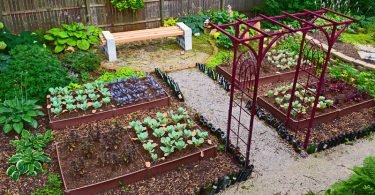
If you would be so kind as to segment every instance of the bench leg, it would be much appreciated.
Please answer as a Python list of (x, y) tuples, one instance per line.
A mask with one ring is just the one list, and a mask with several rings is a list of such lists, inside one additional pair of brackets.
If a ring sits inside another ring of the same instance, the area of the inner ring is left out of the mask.
[(102, 31), (103, 35), (106, 40), (105, 51), (107, 55), (109, 61), (116, 61), (117, 59), (116, 47), (115, 40), (112, 34), (108, 31)]
[(184, 33), (184, 35), (182, 36), (178, 36), (177, 39), (178, 44), (182, 47), (185, 51), (192, 50), (192, 31), (188, 26), (181, 22), (180, 21), (177, 25)]

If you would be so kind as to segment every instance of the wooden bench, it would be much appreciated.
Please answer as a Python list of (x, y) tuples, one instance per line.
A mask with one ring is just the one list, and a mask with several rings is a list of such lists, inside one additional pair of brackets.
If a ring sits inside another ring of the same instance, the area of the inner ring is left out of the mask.
[(157, 39), (168, 37), (177, 37), (177, 41), (180, 46), (187, 51), (192, 49), (192, 32), (190, 28), (183, 23), (177, 23), (177, 26), (169, 27), (165, 27), (150, 29), (141, 30), (124, 32), (114, 33), (107, 31), (102, 31), (101, 41), (105, 51), (108, 57), (109, 61), (113, 61), (117, 60), (116, 48), (116, 44), (123, 44), (138, 41)]

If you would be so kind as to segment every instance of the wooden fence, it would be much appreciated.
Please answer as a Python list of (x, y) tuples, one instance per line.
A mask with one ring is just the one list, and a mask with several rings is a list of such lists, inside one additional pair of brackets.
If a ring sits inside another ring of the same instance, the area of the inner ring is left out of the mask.
[(217, 9), (224, 7), (230, 4), (234, 10), (245, 11), (249, 11), (251, 7), (260, 2), (260, 0), (144, 0), (145, 4), (145, 8), (137, 11), (119, 11), (114, 8), (109, 0), (1, 0), (0, 9), (0, 18), (11, 31), (16, 33), (24, 31), (46, 30), (58, 26), (62, 23), (69, 23), (75, 21), (81, 21), (90, 23), (114, 32), (149, 28), (160, 27), (162, 19), (173, 17), (177, 17), (202, 11), (212, 9)]

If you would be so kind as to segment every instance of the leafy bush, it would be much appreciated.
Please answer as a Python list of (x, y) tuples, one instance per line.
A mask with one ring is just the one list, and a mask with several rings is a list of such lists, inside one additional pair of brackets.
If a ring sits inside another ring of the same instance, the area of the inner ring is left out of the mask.
[(134, 11), (144, 8), (144, 1), (142, 0), (111, 0), (111, 2), (115, 8), (116, 8), (121, 11), (123, 10), (130, 9)]
[(86, 26), (82, 23), (77, 23), (75, 22), (71, 24), (62, 24), (62, 28), (54, 28), (50, 29), (44, 37), (47, 40), (55, 47), (54, 50), (55, 53), (60, 53), (69, 46), (73, 47), (77, 47), (81, 50), (88, 50), (91, 45), (99, 44), (99, 36), (101, 32), (101, 29), (95, 26), (90, 25)]
[(163, 26), (166, 27), (172, 26), (176, 26), (176, 23), (180, 20), (177, 18), (172, 17), (168, 18), (168, 19), (163, 21)]
[(67, 53), (62, 56), (63, 65), (67, 68), (76, 72), (86, 72), (96, 70), (100, 65), (100, 59), (96, 53), (88, 51), (76, 51), (78, 52), (71, 53)]
[(337, 65), (330, 68), (329, 71), (330, 77), (344, 80), (347, 82), (357, 86), (359, 90), (368, 92), (369, 93), (374, 97), (375, 97), (375, 85), (374, 87), (375, 79), (375, 73), (371, 71), (360, 71), (354, 68), (347, 64), (343, 65)]
[(286, 0), (264, 0), (262, 4), (262, 5), (255, 7), (253, 11), (260, 13), (266, 14), (272, 16), (279, 15), (283, 11), (290, 13), (293, 13), (298, 12), (304, 9), (308, 9), (313, 10), (317, 9), (315, 2), (315, 0), (292, 0), (294, 1)]
[(18, 45), (34, 45), (43, 46), (44, 44), (40, 38), (36, 33), (26, 31), (21, 33), (17, 35), (14, 35), (8, 31), (5, 27), (3, 23), (0, 22), (0, 49), (0, 53), (7, 54), (15, 47)]
[[(217, 41), (216, 39), (216, 43), (219, 47), (223, 47), (228, 49), (233, 47), (233, 44), (229, 37), (224, 34), (220, 34), (218, 37)], [(228, 31), (227, 32), (233, 35), (235, 34), (235, 31), (234, 27), (231, 27), (224, 30)]]
[(51, 159), (45, 154), (43, 150), (48, 143), (54, 140), (52, 136), (52, 131), (50, 130), (45, 133), (45, 135), (40, 134), (32, 135), (28, 130), (23, 130), (21, 136), (21, 140), (12, 141), (11, 143), (16, 149), (16, 154), (9, 158), (7, 162), (13, 164), (6, 170), (6, 175), (10, 176), (13, 180), (17, 181), (21, 175), (25, 174), (29, 176), (37, 176), (38, 172), (42, 171), (42, 163), (51, 162)]
[(62, 66), (60, 61), (46, 49), (38, 46), (24, 45), (14, 47), (11, 52), (11, 60), (7, 69), (0, 76), (0, 83), (2, 83), (2, 87), (0, 89), (0, 99), (13, 99), (18, 92), (14, 89), (21, 86), (30, 98), (37, 100), (42, 103), (45, 102), (45, 98), (49, 88), (54, 87), (67, 85), (69, 82), (68, 76), (66, 71)]
[(56, 174), (49, 174), (48, 176), (48, 180), (46, 186), (42, 188), (38, 189), (31, 193), (31, 195), (47, 195), (45, 194), (52, 195), (58, 195), (63, 194), (63, 191), (60, 189), (62, 185), (62, 183), (60, 179), (60, 176)]
[(137, 72), (132, 69), (133, 68), (127, 67), (123, 67), (113, 72), (105, 72), (102, 76), (98, 78), (98, 80), (106, 82), (109, 82), (120, 79), (127, 79), (132, 77), (136, 77), (140, 78), (145, 76), (144, 73), (140, 72)]
[(0, 53), (0, 73), (5, 71), (10, 61), (10, 56), (5, 54)]
[(211, 10), (209, 11), (204, 13), (204, 15), (208, 17), (212, 23), (219, 24), (219, 25), (224, 24), (235, 22), (237, 18), (244, 20), (248, 19), (247, 18), (246, 15), (242, 14), (237, 11), (233, 11), (233, 17), (231, 17), (230, 13), (227, 11), (215, 10)]
[(193, 34), (198, 33), (202, 33), (204, 30), (204, 23), (208, 18), (207, 16), (201, 15), (192, 15), (188, 16), (180, 17), (179, 22), (183, 22), (186, 25), (192, 29), (192, 32)]
[(37, 101), (33, 100), (28, 100), (23, 98), (19, 99), (17, 98), (10, 100), (5, 100), (0, 106), (0, 124), (3, 128), (4, 133), (8, 133), (14, 131), (19, 134), (24, 129), (25, 123), (29, 125), (34, 128), (37, 128), (38, 123), (35, 117), (44, 115), (45, 114), (41, 111), (42, 107), (36, 104)]
[(375, 194), (375, 156), (372, 156), (365, 158), (363, 167), (355, 167), (351, 170), (354, 172), (348, 180), (340, 181), (334, 184), (327, 190), (325, 194), (328, 195), (354, 194)]
[(217, 66), (218, 65), (222, 64), (226, 64), (231, 63), (231, 61), (233, 58), (233, 53), (228, 51), (220, 51), (220, 52), (206, 63), (206, 66), (210, 68), (213, 68)]

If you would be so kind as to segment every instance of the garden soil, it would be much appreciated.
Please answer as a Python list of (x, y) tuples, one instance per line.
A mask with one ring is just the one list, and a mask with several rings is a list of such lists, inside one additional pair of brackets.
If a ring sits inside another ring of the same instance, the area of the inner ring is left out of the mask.
[[(367, 156), (371, 155), (375, 155), (375, 141), (373, 137), (367, 138), (357, 141), (352, 145), (340, 145), (329, 150), (303, 157), (295, 152), (290, 148), (288, 144), (277, 135), (276, 131), (272, 129), (256, 118), (254, 127), (253, 140), (251, 147), (251, 161), (255, 167), (253, 175), (248, 181), (235, 185), (221, 194), (239, 194), (304, 194), (310, 191), (321, 194), (331, 185), (337, 181), (348, 178), (351, 173), (351, 168), (362, 164), (363, 159)], [(207, 76), (195, 69), (189, 69), (169, 74), (178, 82), (183, 93), (187, 104), (212, 121), (215, 126), (225, 129), (228, 115), (229, 94), (212, 80)], [(247, 138), (245, 132), (241, 131), (242, 137)], [(234, 113), (240, 112), (238, 108), (234, 108)]]

